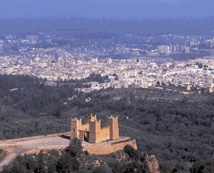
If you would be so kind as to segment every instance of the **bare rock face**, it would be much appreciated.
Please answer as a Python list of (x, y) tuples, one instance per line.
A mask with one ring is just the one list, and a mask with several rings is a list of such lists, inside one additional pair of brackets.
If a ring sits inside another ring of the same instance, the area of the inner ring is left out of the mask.
[(150, 172), (153, 173), (160, 173), (159, 168), (159, 163), (155, 156), (156, 155), (150, 155), (152, 156), (148, 156), (147, 161), (149, 168)]

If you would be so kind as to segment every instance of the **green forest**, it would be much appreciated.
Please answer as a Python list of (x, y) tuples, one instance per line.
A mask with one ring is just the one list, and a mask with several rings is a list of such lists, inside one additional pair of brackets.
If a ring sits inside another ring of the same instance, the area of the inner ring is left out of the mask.
[[(82, 143), (79, 139), (75, 138), (69, 143), (71, 144), (63, 150), (51, 150), (45, 151), (41, 150), (38, 154), (26, 154), (23, 156), (17, 156), (13, 163), (6, 166), (4, 166), (2, 173), (65, 173), (151, 173), (149, 167), (147, 154), (135, 149), (131, 145), (126, 145), (123, 150), (113, 153), (106, 155), (90, 155), (87, 151), (83, 151)], [(159, 169), (160, 173), (212, 173), (214, 169), (214, 163), (213, 159), (208, 161), (203, 161), (194, 163), (190, 169), (185, 168), (181, 165), (177, 164), (173, 169), (168, 166), (164, 165), (160, 165)]]
[(38, 154), (28, 154), (23, 156), (19, 156), (15, 159), (13, 164), (5, 167), (2, 173), (15, 173), (13, 172), (20, 173), (30, 172), (39, 173), (80, 173), (78, 172), (85, 173), (127, 173), (136, 172), (149, 173), (149, 168), (146, 161), (146, 156), (139, 151), (128, 145), (124, 147), (124, 151), (118, 151), (118, 152), (103, 156), (99, 156), (91, 155), (87, 152), (83, 152), (81, 142), (76, 138), (71, 141), (69, 146), (63, 150), (57, 151), (59, 150), (51, 150), (46, 152), (42, 151)]
[[(120, 136), (129, 136), (137, 140), (138, 149), (149, 154), (155, 154), (160, 163), (161, 167), (168, 170), (181, 170), (188, 172), (197, 163), (213, 165), (214, 155), (214, 94), (200, 94), (184, 95), (179, 93), (163, 91), (151, 89), (111, 89), (95, 91), (90, 93), (76, 92), (73, 85), (68, 85), (46, 86), (45, 82), (33, 77), (25, 76), (0, 75), (0, 139), (7, 139), (38, 135), (43, 135), (61, 132), (66, 132), (70, 130), (70, 117), (77, 117), (85, 119), (90, 113), (97, 114), (99, 119), (105, 120), (106, 116), (114, 115), (119, 116), (120, 132)], [(83, 85), (84, 81), (77, 81), (79, 86)]]

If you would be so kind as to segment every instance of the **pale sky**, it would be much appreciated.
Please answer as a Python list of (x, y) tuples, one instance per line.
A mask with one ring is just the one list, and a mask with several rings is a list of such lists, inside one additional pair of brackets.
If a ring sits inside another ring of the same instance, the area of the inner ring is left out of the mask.
[(0, 17), (53, 17), (51, 16), (61, 17), (68, 16), (96, 18), (114, 18), (125, 19), (129, 18), (136, 19), (146, 19), (169, 18), (193, 18), (214, 17), (214, 0), (0, 0)]

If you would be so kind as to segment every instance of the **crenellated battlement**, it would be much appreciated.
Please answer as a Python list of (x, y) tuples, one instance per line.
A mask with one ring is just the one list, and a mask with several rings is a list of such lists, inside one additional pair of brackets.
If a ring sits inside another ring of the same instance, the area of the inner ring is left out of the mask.
[(111, 115), (110, 117), (107, 117), (107, 122), (105, 127), (101, 127), (101, 120), (97, 120), (97, 115), (90, 114), (90, 116), (88, 119), (87, 123), (83, 124), (82, 123), (82, 119), (72, 118), (71, 121), (71, 139), (75, 138), (76, 137), (82, 140), (87, 142), (94, 143), (102, 142), (108, 140), (112, 140), (119, 139), (119, 135), (118, 118)]
[(107, 119), (118, 120), (118, 116), (114, 117), (112, 114), (109, 118), (108, 116)]
[(71, 118), (71, 122), (82, 122), (82, 119), (81, 118), (79, 119), (75, 117), (76, 118)]
[(89, 120), (92, 122), (97, 121), (97, 115), (90, 114), (90, 116)]

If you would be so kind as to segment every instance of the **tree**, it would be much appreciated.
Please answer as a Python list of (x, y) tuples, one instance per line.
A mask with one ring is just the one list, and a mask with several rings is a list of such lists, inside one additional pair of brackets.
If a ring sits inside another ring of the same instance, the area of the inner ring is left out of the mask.
[(110, 167), (108, 165), (104, 164), (102, 165), (101, 165), (98, 167), (94, 169), (93, 173), (112, 173), (112, 171)]
[(206, 161), (202, 161), (194, 164), (192, 170), (191, 168), (191, 173), (213, 173), (214, 171), (214, 160), (204, 160)]
[(159, 163), (159, 167), (160, 173), (171, 173), (171, 169), (170, 166), (164, 163)]
[(132, 162), (128, 164), (125, 171), (123, 172), (128, 173), (137, 172), (146, 173), (150, 173), (148, 165), (145, 158), (145, 155), (142, 155), (140, 151), (136, 150), (130, 145), (126, 145), (124, 148), (124, 150), (129, 156), (132, 160)]
[(74, 139), (70, 141), (69, 146), (64, 150), (72, 156), (70, 157), (77, 157), (75, 156), (79, 157), (83, 152), (82, 142), (77, 138), (74, 138)]
[(142, 156), (140, 152), (136, 150), (130, 145), (126, 145), (124, 148), (124, 151), (129, 155), (132, 160), (140, 160)]
[(185, 168), (183, 167), (185, 166), (181, 165), (179, 163), (177, 164), (176, 165), (172, 171), (170, 172), (173, 173), (190, 173), (188, 172), (190, 171)]

